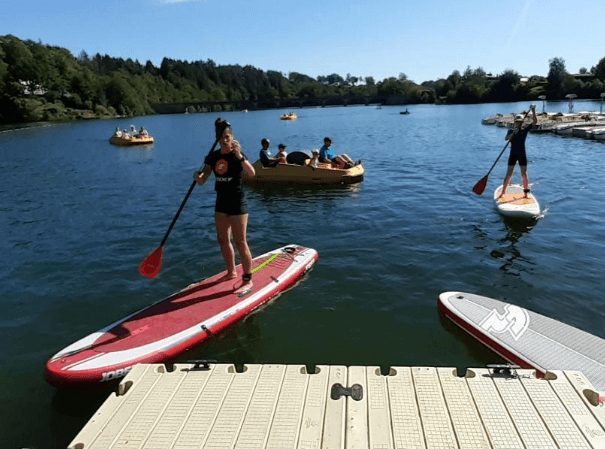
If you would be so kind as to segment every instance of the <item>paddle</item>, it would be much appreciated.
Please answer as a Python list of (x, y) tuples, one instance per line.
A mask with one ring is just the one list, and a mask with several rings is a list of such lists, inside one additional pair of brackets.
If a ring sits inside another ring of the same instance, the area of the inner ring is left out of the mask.
[[(511, 137), (507, 141), (500, 153), (485, 176), (478, 181), (474, 186), (472, 190), (475, 194), (480, 195), (483, 193), (486, 187), (489, 175), (510, 143), (514, 135), (515, 134), (511, 134)], [(523, 118), (523, 122), (528, 115), (529, 111), (533, 108), (530, 107)]]
[[(187, 201), (196, 185), (195, 179), (190, 186), (162, 240), (159, 246), (146, 257), (139, 265), (138, 270), (143, 277), (154, 278), (158, 275), (161, 268), (163, 256), (163, 247), (179, 216)], [(221, 137), (225, 129), (230, 126), (229, 122), (222, 120), (219, 117), (215, 122), (215, 129), (216, 139), (208, 153), (209, 154), (213, 152)]]

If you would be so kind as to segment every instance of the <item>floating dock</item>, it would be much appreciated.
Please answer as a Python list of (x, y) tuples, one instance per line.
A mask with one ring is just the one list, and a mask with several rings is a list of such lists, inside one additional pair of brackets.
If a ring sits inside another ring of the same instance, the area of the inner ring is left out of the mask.
[[(580, 112), (578, 113), (537, 113), (537, 124), (529, 131), (535, 133), (551, 133), (565, 136), (569, 136), (605, 141), (605, 114), (593, 112)], [(498, 114), (482, 119), (482, 124), (509, 128), (513, 127), (515, 114)], [(524, 126), (532, 121), (529, 115), (525, 120)]]
[(467, 370), (464, 377), (459, 377), (454, 368), (416, 367), (392, 367), (384, 376), (378, 367), (316, 366), (312, 374), (302, 365), (245, 365), (238, 371), (234, 365), (201, 363), (177, 364), (169, 369), (163, 365), (136, 365), (70, 444), (70, 449), (140, 448), (191, 449), (195, 448), (290, 449), (507, 448), (605, 448), (605, 407), (599, 403), (598, 393), (581, 373), (573, 371), (549, 371), (544, 378), (536, 378), (534, 370), (518, 370), (499, 367)]

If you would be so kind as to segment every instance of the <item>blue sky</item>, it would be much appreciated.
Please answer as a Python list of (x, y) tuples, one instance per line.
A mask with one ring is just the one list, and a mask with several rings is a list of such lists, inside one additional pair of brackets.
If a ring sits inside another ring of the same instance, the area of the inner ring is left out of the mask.
[(83, 50), (92, 55), (97, 53), (152, 62), (158, 66), (163, 56), (190, 61), (212, 59), (218, 64), (250, 64), (264, 70), (277, 70), (286, 74), (295, 71), (314, 77), (334, 73), (342, 75), (372, 76), (377, 80), (403, 73), (416, 82), (446, 77), (454, 70), (462, 71), (468, 66), (496, 74), (510, 68), (523, 75), (547, 75), (550, 58), (562, 57), (569, 72), (575, 73), (582, 67), (589, 69), (605, 56), (605, 0), (585, 0), (579, 3), (566, 0), (499, 2), (487, 0), (426, 0), (422, 1), (386, 0), (275, 1), (269, 0), (0, 0), (0, 35), (8, 34), (66, 48), (76, 55)]

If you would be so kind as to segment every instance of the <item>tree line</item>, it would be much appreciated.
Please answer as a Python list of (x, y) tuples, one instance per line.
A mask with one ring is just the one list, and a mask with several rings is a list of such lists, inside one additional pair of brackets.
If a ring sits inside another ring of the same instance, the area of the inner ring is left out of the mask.
[(159, 67), (148, 61), (143, 64), (136, 60), (119, 58), (98, 54), (91, 56), (82, 51), (77, 57), (65, 49), (7, 35), (0, 37), (0, 123), (34, 122), (152, 114), (162, 110), (163, 105), (177, 105), (175, 112), (186, 112), (179, 108), (183, 105), (193, 111), (321, 105), (358, 104), (403, 104), (436, 103), (450, 104), (534, 100), (543, 95), (550, 100), (563, 99), (566, 94), (573, 93), (580, 98), (598, 98), (605, 89), (605, 57), (590, 69), (581, 68), (578, 75), (572, 75), (566, 70), (564, 59), (556, 57), (549, 61), (549, 71), (547, 77), (533, 76), (524, 79), (512, 68), (494, 77), (480, 68), (472, 69), (468, 67), (461, 73), (455, 69), (448, 77), (418, 84), (408, 79), (404, 73), (378, 81), (371, 76), (360, 76), (332, 74), (315, 78), (296, 72), (264, 71), (250, 65), (218, 65), (210, 59), (191, 62), (164, 58)]

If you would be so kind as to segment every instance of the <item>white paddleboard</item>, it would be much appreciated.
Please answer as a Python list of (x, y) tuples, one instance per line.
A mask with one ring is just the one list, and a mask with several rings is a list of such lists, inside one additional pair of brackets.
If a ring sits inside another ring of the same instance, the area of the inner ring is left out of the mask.
[(493, 198), (495, 206), (500, 214), (507, 217), (520, 218), (538, 218), (541, 212), (539, 203), (531, 191), (526, 198), (523, 191), (523, 186), (516, 184), (510, 184), (507, 188), (505, 193), (501, 198), (502, 184), (495, 190)]
[(438, 304), (440, 312), (472, 336), (510, 362), (525, 368), (532, 368), (544, 374), (549, 370), (580, 370), (600, 393), (604, 401), (605, 385), (605, 340), (571, 326), (512, 304), (483, 296), (468, 293), (451, 291), (440, 294)]

